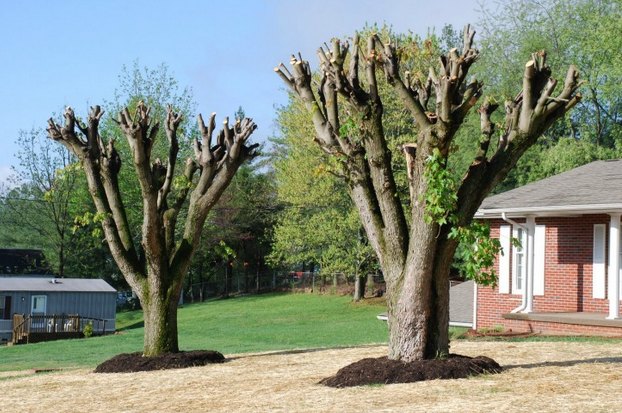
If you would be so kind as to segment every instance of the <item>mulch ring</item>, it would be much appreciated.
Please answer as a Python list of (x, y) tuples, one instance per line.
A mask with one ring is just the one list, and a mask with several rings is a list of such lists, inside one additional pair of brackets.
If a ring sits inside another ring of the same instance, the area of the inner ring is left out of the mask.
[(397, 360), (390, 360), (386, 357), (362, 359), (339, 370), (334, 376), (323, 379), (319, 383), (331, 387), (341, 388), (345, 387), (378, 384), (403, 383), (440, 379), (451, 379), (464, 378), (484, 374), (500, 373), (503, 369), (498, 363), (488, 357), (480, 356), (474, 358), (458, 355), (450, 355), (444, 359), (423, 360), (410, 362), (404, 362)]
[(94, 371), (96, 373), (129, 373), (134, 372), (184, 368), (202, 366), (214, 363), (224, 363), (225, 357), (220, 352), (209, 350), (199, 350), (175, 353), (167, 353), (159, 356), (145, 357), (140, 352), (120, 354), (98, 365)]

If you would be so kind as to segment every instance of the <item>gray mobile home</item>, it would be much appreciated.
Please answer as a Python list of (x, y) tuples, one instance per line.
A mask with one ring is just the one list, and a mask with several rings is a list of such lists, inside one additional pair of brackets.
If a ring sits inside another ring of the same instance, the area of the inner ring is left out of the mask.
[(91, 324), (96, 335), (115, 331), (116, 299), (117, 291), (102, 279), (85, 279), (69, 278), (0, 276), (0, 340), (5, 341), (10, 340), (14, 343), (39, 341), (80, 336), (85, 326)]

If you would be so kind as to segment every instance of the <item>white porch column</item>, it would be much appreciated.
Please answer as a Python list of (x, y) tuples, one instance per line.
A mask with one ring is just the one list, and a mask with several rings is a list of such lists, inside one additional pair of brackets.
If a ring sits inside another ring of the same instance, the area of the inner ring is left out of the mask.
[(534, 245), (535, 223), (535, 217), (531, 215), (526, 217), (527, 237), (527, 247), (526, 251), (527, 257), (527, 273), (524, 282), (524, 295), (526, 296), (524, 313), (529, 313), (533, 312), (533, 296), (534, 274), (534, 261), (535, 254)]
[(619, 258), (620, 250), (620, 213), (616, 213), (614, 214), (610, 214), (609, 239), (609, 256), (608, 279), (609, 316), (606, 318), (611, 319), (615, 319), (619, 318), (619, 302), (620, 298), (619, 289), (620, 278), (619, 280), (620, 262)]

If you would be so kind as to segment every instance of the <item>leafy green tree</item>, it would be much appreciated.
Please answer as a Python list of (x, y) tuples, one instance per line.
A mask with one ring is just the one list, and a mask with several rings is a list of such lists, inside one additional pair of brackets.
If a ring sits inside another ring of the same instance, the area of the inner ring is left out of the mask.
[[(103, 116), (102, 121), (102, 133), (116, 141), (116, 149), (122, 159), (132, 159), (132, 149), (125, 137), (121, 126), (117, 121), (115, 115), (127, 108), (130, 113), (134, 113), (140, 103), (150, 108), (150, 117), (155, 120), (161, 120), (166, 118), (168, 105), (172, 106), (185, 119), (194, 119), (196, 115), (196, 106), (191, 88), (181, 87), (165, 63), (153, 68), (147, 67), (141, 67), (138, 61), (134, 61), (131, 65), (123, 67), (118, 77), (119, 86), (115, 89), (112, 100), (104, 103), (111, 116)], [(143, 217), (143, 200), (140, 188), (136, 183), (138, 177), (135, 169), (129, 167), (120, 169), (119, 176), (119, 185), (124, 197), (129, 224), (136, 237), (140, 234)], [(197, 136), (199, 132), (194, 122), (184, 122), (179, 125), (178, 136), (179, 143), (178, 156), (184, 159), (192, 155), (192, 136)], [(156, 129), (151, 158), (163, 163), (167, 161), (169, 148), (165, 128)]]
[(82, 201), (75, 196), (81, 183), (79, 170), (70, 166), (75, 159), (69, 152), (45, 139), (42, 131), (34, 129), (30, 131), (21, 131), (17, 141), (19, 149), (16, 155), (20, 165), (13, 168), (14, 172), (12, 184), (14, 187), (4, 193), (0, 207), (1, 220), (0, 235), (3, 244), (11, 247), (32, 248), (41, 248), (59, 276), (65, 276), (68, 269), (67, 261), (74, 259), (77, 252), (71, 248), (75, 235), (73, 228), (74, 216), (80, 212)]
[[(364, 239), (359, 238), (360, 221), (342, 182), (332, 172), (334, 166), (327, 166), (325, 156), (311, 139), (300, 139), (300, 136), (312, 136), (313, 132), (306, 121), (307, 115), (299, 101), (291, 100), (289, 105), (280, 109), (278, 123), (281, 129), (280, 138), (272, 140), (276, 146), (273, 156), (273, 163), (278, 191), (278, 201), (285, 206), (280, 214), (275, 228), (274, 241), (270, 258), (275, 265), (284, 264), (291, 267), (304, 263), (314, 263), (319, 265), (323, 274), (342, 272), (348, 274), (356, 274), (361, 272), (361, 266), (373, 260), (373, 252)], [(363, 292), (357, 289), (358, 296), (354, 299), (360, 299)]]
[[(473, 45), (474, 32), (468, 26), (463, 33), (463, 49), (452, 49), (440, 56), (438, 66), (430, 68), (425, 77), (413, 76), (403, 57), (409, 50), (421, 46), (399, 43), (377, 34), (367, 35), (365, 43), (356, 35), (351, 44), (334, 39), (331, 46), (319, 50), (321, 73), (317, 88), (312, 85), (313, 75), (308, 62), (299, 57), (291, 57), (291, 69), (281, 64), (275, 71), (308, 111), (317, 144), (337, 163), (381, 267), (387, 286), (389, 338), (389, 358), (407, 361), (442, 356), (449, 352), (449, 271), (459, 240), (482, 232), (469, 227), (473, 216), (483, 200), (508, 173), (529, 147), (558, 119), (578, 103), (578, 72), (572, 65), (566, 75), (561, 92), (554, 94), (556, 84), (544, 53), (535, 53), (523, 68), (523, 90), (506, 104), (506, 118), (499, 137), (496, 133), (492, 117), (499, 104), (486, 98), (479, 109), (481, 132), (474, 158), (457, 186), (447, 169), (457, 132), (482, 94), (482, 82), (467, 78), (470, 67), (480, 57)], [(417, 134), (410, 143), (401, 145), (401, 153), (391, 149), (390, 138), (385, 132), (384, 97), (377, 75), (381, 70), (417, 126)], [(408, 194), (405, 200), (398, 188), (394, 158), (405, 157)]]
[(499, 2), (496, 9), (486, 9), (482, 11), (482, 64), (475, 74), (487, 84), (490, 91), (502, 99), (513, 98), (513, 85), (520, 81), (521, 72), (514, 70), (535, 50), (546, 50), (551, 58), (553, 71), (557, 72), (572, 63), (576, 65), (584, 80), (583, 98), (571, 115), (548, 130), (539, 143), (529, 150), (497, 191), (501, 191), (575, 167), (593, 160), (620, 156), (622, 132), (622, 37), (612, 34), (622, 32), (622, 3), (618, 0), (523, 0)]

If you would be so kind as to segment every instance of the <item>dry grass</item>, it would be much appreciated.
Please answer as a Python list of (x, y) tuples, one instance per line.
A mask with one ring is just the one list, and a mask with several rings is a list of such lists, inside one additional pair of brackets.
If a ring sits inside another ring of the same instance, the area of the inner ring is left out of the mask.
[(526, 342), (522, 343), (459, 341), (452, 348), (453, 352), (466, 355), (488, 355), (509, 369), (501, 374), (465, 379), (339, 389), (329, 388), (316, 384), (321, 379), (334, 373), (340, 367), (365, 357), (376, 357), (385, 354), (385, 347), (367, 347), (300, 352), (241, 355), (224, 364), (189, 369), (127, 374), (96, 374), (83, 370), (41, 374), (7, 373), (0, 377), (0, 411), (22, 412), (51, 411), (58, 413), (79, 411), (92, 412), (228, 412), (237, 411), (260, 412), (444, 412), (453, 411), (476, 412), (527, 411), (550, 412), (602, 412), (619, 411), (622, 404), (622, 349), (619, 343)]

